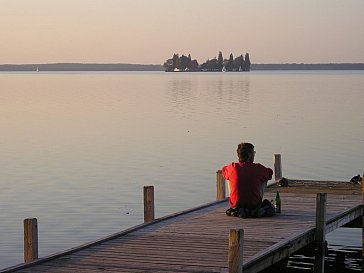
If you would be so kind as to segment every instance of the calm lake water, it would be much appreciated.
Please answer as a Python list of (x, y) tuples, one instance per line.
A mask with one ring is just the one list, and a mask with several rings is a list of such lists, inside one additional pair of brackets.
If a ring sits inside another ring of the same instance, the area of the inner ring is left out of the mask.
[[(290, 178), (329, 180), (348, 180), (355, 175), (364, 173), (364, 71), (291, 71), (287, 72), (210, 73), (121, 72), (39, 73), (0, 73), (0, 256), (0, 269), (23, 262), (23, 219), (36, 216), (39, 227), (39, 255), (44, 256), (100, 238), (143, 222), (142, 190), (145, 185), (155, 185), (156, 218), (215, 200), (215, 174), (223, 165), (235, 161), (236, 145), (243, 140), (253, 142), (256, 148), (256, 161), (271, 167), (274, 152), (282, 154), (283, 176)], [(329, 238), (331, 248), (345, 251), (347, 272), (357, 271), (362, 260), (355, 256), (361, 251), (361, 229), (344, 229)], [(308, 272), (302, 257), (297, 270), (292, 259), (289, 264), (299, 272)]]

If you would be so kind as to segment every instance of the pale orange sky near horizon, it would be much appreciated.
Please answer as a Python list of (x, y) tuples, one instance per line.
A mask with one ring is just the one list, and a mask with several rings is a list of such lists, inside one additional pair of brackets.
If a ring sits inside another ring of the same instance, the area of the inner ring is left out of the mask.
[(126, 63), (161, 64), (174, 53), (189, 54), (200, 62), (218, 55), (221, 50), (226, 58), (232, 53), (236, 56), (248, 52), (253, 63), (320, 63), (343, 62), (364, 62), (364, 0), (262, 0), (258, 1), (234, 0), (223, 1), (219, 0), (90, 0), (0, 0), (0, 64), (52, 63), (67, 62), (98, 63)]

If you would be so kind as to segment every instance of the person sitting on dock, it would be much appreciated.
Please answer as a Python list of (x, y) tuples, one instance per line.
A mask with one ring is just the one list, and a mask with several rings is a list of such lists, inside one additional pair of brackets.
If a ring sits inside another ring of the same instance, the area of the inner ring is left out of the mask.
[(255, 217), (272, 216), (276, 213), (274, 207), (269, 200), (265, 199), (263, 202), (263, 196), (267, 183), (272, 177), (273, 173), (272, 169), (266, 167), (258, 163), (254, 163), (255, 152), (254, 149), (254, 145), (250, 143), (239, 143), (237, 150), (237, 155), (240, 162), (234, 163), (235, 162), (223, 167), (222, 174), (225, 180), (227, 180), (230, 195), (229, 202), (230, 208), (226, 211), (226, 215), (246, 218), (247, 217)]

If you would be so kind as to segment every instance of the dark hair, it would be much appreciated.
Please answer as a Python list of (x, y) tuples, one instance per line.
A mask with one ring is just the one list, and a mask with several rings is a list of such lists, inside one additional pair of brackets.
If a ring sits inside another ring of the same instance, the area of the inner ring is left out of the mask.
[(254, 151), (254, 145), (250, 143), (243, 143), (245, 142), (238, 144), (237, 153), (239, 160), (239, 162), (250, 162), (251, 160), (251, 155)]

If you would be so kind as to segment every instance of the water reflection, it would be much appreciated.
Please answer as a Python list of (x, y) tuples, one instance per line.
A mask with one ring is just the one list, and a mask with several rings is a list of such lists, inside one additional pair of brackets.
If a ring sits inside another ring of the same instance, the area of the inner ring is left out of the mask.
[(185, 116), (187, 112), (191, 114), (207, 114), (214, 113), (218, 114), (231, 115), (231, 120), (235, 120), (240, 118), (249, 112), (250, 78), (245, 75), (239, 75), (208, 73), (202, 73), (198, 75), (186, 73), (176, 73), (171, 75), (167, 82), (167, 98), (171, 104), (170, 112), (178, 111), (180, 115)]
[(0, 221), (0, 266), (8, 266), (22, 261), (22, 219), (37, 216), (40, 228), (40, 257), (99, 238), (142, 222), (142, 207), (141, 190), (144, 185), (156, 185), (156, 216), (159, 217), (209, 202), (215, 199), (215, 171), (226, 163), (235, 159), (235, 146), (242, 138), (252, 140), (259, 150), (257, 160), (267, 166), (272, 166), (272, 154), (279, 152), (284, 156), (284, 175), (293, 178), (339, 180), (350, 178), (362, 171), (363, 159), (364, 97), (360, 87), (364, 86), (364, 72), (351, 74), (340, 72), (302, 73), (163, 73), (44, 73), (28, 74), (24, 73), (0, 74), (0, 149), (2, 153), (0, 160)]
[[(325, 258), (325, 273), (345, 273), (362, 272), (362, 250), (360, 246), (361, 228), (340, 228), (327, 235), (328, 243), (328, 252)], [(308, 249), (301, 250), (289, 257), (287, 266), (274, 266), (260, 273), (280, 273), (283, 271), (286, 273), (298, 273), (313, 272), (314, 264), (314, 257), (311, 249), (307, 248)], [(342, 242), (344, 238), (345, 243)]]

